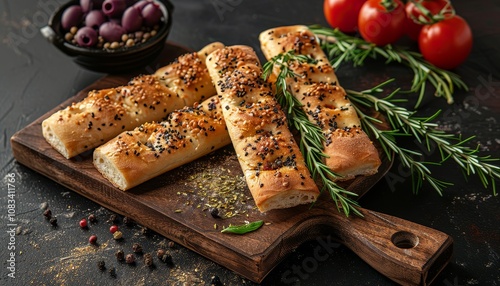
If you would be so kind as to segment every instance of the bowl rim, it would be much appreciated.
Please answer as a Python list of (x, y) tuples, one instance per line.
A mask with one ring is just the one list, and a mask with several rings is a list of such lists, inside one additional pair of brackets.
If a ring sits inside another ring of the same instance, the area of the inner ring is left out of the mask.
[(53, 34), (49, 40), (63, 52), (71, 56), (88, 56), (92, 57), (97, 56), (102, 56), (111, 57), (132, 54), (146, 50), (160, 42), (164, 42), (170, 30), (172, 23), (172, 15), (173, 5), (167, 0), (152, 0), (159, 4), (164, 16), (164, 20), (160, 26), (156, 35), (152, 37), (147, 41), (131, 47), (124, 47), (113, 50), (105, 50), (101, 48), (97, 48), (81, 47), (65, 41), (61, 25), (61, 20), (64, 10), (69, 7), (75, 5), (79, 5), (79, 0), (72, 0), (58, 7), (49, 18), (48, 25), (52, 30)]

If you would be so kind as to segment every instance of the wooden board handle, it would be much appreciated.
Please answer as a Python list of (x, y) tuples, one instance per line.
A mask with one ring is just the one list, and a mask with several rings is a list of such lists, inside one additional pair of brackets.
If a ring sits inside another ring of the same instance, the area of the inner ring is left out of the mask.
[(429, 285), (450, 260), (453, 250), (453, 239), (446, 234), (431, 228), (398, 218), (364, 209), (360, 209), (365, 218), (355, 217), (347, 217), (336, 211), (332, 211), (334, 231), (338, 236), (342, 243), (375, 269), (392, 280), (402, 285)]

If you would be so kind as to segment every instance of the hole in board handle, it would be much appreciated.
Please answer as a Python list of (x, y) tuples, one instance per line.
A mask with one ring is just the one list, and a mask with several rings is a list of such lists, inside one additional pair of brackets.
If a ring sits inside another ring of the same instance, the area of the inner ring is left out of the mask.
[(415, 234), (405, 231), (401, 231), (394, 233), (391, 238), (392, 243), (398, 248), (407, 249), (413, 248), (417, 246), (419, 242), (419, 238)]

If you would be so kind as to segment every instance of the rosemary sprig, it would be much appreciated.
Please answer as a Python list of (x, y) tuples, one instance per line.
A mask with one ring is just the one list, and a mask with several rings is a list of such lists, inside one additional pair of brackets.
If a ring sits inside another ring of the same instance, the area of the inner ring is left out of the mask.
[[(486, 156), (478, 156), (478, 147), (474, 149), (464, 145), (475, 137), (474, 136), (464, 139), (437, 129), (437, 124), (431, 122), (439, 115), (440, 111), (429, 117), (415, 117), (415, 113), (395, 104), (400, 100), (392, 98), (399, 90), (395, 91), (384, 98), (379, 98), (375, 95), (382, 93), (382, 87), (393, 80), (389, 80), (371, 89), (359, 92), (350, 90), (346, 90), (349, 98), (354, 104), (365, 130), (378, 140), (389, 157), (391, 152), (396, 153), (404, 166), (410, 169), (413, 175), (412, 179), (414, 193), (422, 186), (423, 181), (429, 182), (433, 188), (441, 194), (444, 187), (452, 184), (432, 177), (427, 165), (433, 164), (438, 165), (452, 158), (467, 176), (477, 174), (486, 189), (491, 182), (494, 195), (497, 195), (495, 180), (500, 179), (500, 167), (490, 163), (500, 160)], [(421, 156), (422, 153), (399, 147), (396, 143), (395, 137), (400, 135), (411, 136), (430, 151), (432, 142), (436, 145), (441, 157), (441, 162), (418, 162), (412, 156)], [(365, 114), (357, 105), (372, 108), (386, 116), (393, 130), (381, 130), (375, 125), (382, 122), (378, 119)]]
[(298, 76), (287, 67), (290, 61), (308, 62), (314, 62), (312, 58), (302, 55), (297, 55), (290, 51), (276, 56), (264, 64), (263, 69), (263, 77), (266, 81), (275, 67), (279, 68), (279, 73), (276, 78), (277, 98), (278, 102), (287, 112), (287, 118), (290, 125), (299, 131), (300, 137), (300, 149), (313, 178), (318, 179), (322, 182), (323, 186), (322, 191), (327, 190), (336, 204), (338, 210), (343, 212), (347, 217), (351, 212), (359, 216), (363, 216), (357, 208), (359, 204), (349, 196), (357, 196), (357, 194), (346, 190), (335, 183), (332, 178), (340, 177), (324, 164), (323, 159), (328, 156), (323, 153), (323, 143), (325, 139), (323, 132), (318, 126), (309, 121), (306, 112), (302, 109), (302, 105), (290, 92), (286, 80), (289, 77)]
[(320, 40), (322, 47), (326, 52), (331, 61), (332, 65), (336, 68), (342, 63), (346, 61), (352, 61), (355, 66), (362, 65), (367, 57), (374, 58), (381, 57), (386, 59), (386, 63), (393, 62), (404, 63), (413, 71), (414, 75), (409, 92), (418, 92), (418, 99), (415, 106), (416, 109), (421, 103), (424, 97), (425, 91), (428, 83), (432, 84), (435, 89), (435, 96), (445, 98), (450, 105), (454, 102), (453, 94), (455, 87), (468, 90), (467, 85), (462, 81), (458, 75), (449, 71), (441, 69), (424, 60), (421, 54), (391, 45), (380, 47), (365, 41), (358, 37), (346, 35), (338, 30), (315, 25), (310, 27), (311, 31), (317, 35)]

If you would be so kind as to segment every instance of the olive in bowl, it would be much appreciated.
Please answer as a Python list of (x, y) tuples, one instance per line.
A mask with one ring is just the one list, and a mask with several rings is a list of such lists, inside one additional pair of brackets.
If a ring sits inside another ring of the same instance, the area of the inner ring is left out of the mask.
[(170, 31), (173, 6), (168, 0), (73, 0), (58, 8), (52, 15), (47, 26), (41, 29), (42, 35), (61, 51), (73, 58), (74, 62), (86, 69), (98, 72), (111, 73), (125, 73), (142, 68), (149, 64), (160, 54), (164, 47), (166, 38)]

